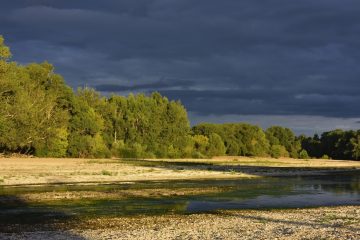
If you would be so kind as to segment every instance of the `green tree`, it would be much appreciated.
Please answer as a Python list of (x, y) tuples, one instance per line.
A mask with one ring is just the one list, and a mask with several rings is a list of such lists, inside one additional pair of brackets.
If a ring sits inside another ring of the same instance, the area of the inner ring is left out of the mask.
[(270, 151), (271, 157), (276, 158), (285, 157), (289, 157), (289, 154), (285, 147), (281, 145), (272, 145), (270, 149)]
[(320, 158), (324, 155), (324, 152), (321, 140), (317, 134), (316, 134), (312, 137), (307, 137), (304, 135), (300, 135), (297, 139), (301, 144), (301, 148), (306, 150), (311, 157)]
[(360, 133), (358, 130), (356, 137), (354, 137), (350, 140), (352, 147), (352, 156), (354, 160), (359, 160), (360, 158)]
[(0, 59), (5, 60), (9, 59), (11, 57), (11, 53), (9, 47), (5, 45), (3, 36), (1, 34), (0, 36)]
[(209, 137), (209, 139), (207, 149), (207, 155), (211, 157), (214, 156), (220, 156), (224, 155), (226, 150), (225, 147), (224, 143), (222, 139), (219, 135), (215, 133), (211, 133)]
[(194, 150), (193, 157), (197, 158), (201, 158), (207, 155), (207, 149), (209, 145), (209, 138), (203, 135), (195, 135), (192, 137), (194, 145)]
[[(279, 126), (272, 126), (266, 130), (266, 136), (271, 146), (276, 145), (283, 146), (288, 153), (288, 154), (284, 153), (284, 155), (289, 155), (294, 158), (298, 158), (298, 152), (300, 151), (301, 147), (301, 143), (297, 139), (293, 132), (288, 128), (286, 128)], [(279, 147), (274, 147), (277, 148)]]
[(263, 131), (260, 127), (251, 125), (249, 124), (239, 124), (238, 129), (238, 130), (235, 135), (236, 137), (240, 142), (239, 147), (240, 145), (240, 155), (247, 156), (267, 156), (269, 151), (269, 143)]
[(304, 149), (300, 151), (299, 156), (300, 159), (308, 159), (309, 157), (309, 156), (306, 150), (304, 150)]
[(95, 105), (96, 103), (101, 101), (95, 91), (92, 89), (84, 88), (86, 89), (79, 89), (76, 97), (73, 103), (72, 110), (72, 115), (69, 124), (70, 133), (68, 138), (69, 144), (68, 152), (70, 156), (75, 157), (110, 157), (110, 151), (107, 147), (102, 137), (102, 131), (104, 127), (104, 122), (102, 116), (92, 107), (90, 105)]

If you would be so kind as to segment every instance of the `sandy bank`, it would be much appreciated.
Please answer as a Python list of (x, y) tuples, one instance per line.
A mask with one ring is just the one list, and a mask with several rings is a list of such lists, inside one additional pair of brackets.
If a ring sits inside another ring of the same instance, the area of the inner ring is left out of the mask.
[(66, 183), (96, 183), (151, 180), (206, 179), (220, 179), (245, 178), (267, 176), (283, 176), (301, 174), (318, 174), (324, 171), (360, 169), (360, 161), (309, 160), (287, 159), (254, 158), (232, 157), (222, 157), (211, 159), (197, 159), (159, 160), (155, 159), (149, 160), (130, 160), (108, 159), (65, 159), (43, 158), (0, 158), (0, 185), (43, 184)]
[(0, 233), (0, 239), (97, 239), (201, 239), (337, 239), (360, 239), (360, 207), (346, 206), (348, 207), (326, 207), (310, 209), (276, 210), (269, 211), (257, 210), (227, 211), (223, 211), (216, 214), (198, 214), (188, 215), (140, 216), (129, 218), (105, 218), (93, 219), (81, 222), (70, 223), (66, 226), (53, 226), (48, 230), (37, 231), (33, 228), (31, 231), (16, 233)]

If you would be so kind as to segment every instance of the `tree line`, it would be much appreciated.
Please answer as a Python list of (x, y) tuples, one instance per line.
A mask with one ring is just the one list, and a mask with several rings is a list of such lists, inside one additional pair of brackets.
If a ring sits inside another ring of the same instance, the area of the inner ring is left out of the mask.
[(202, 123), (191, 128), (185, 107), (178, 101), (172, 101), (156, 92), (149, 95), (141, 94), (124, 96), (114, 95), (105, 98), (92, 88), (80, 88), (74, 92), (64, 81), (62, 77), (54, 72), (54, 67), (47, 62), (21, 65), (11, 60), (11, 50), (4, 44), (4, 40), (0, 35), (0, 152), (30, 154), (41, 157), (90, 157), (95, 158), (116, 157), (139, 158), (202, 158), (220, 155), (243, 156), (262, 156), (304, 158), (309, 157), (343, 159), (360, 159), (360, 132), (336, 130), (312, 137), (296, 136), (290, 129), (276, 126), (264, 130), (257, 126), (243, 123), (221, 124)]
[[(356, 131), (352, 130), (346, 131), (339, 129), (323, 133), (320, 137), (316, 134), (312, 137), (308, 137), (304, 135), (296, 136), (290, 129), (279, 126), (273, 126), (268, 128), (264, 131), (260, 127), (244, 123), (234, 123), (220, 124), (202, 123), (192, 128), (192, 135), (196, 142), (197, 150), (206, 155), (210, 155), (206, 150), (212, 149), (211, 152), (215, 155), (246, 156), (270, 156), (275, 158), (284, 157), (299, 158), (303, 159), (312, 158), (354, 160), (360, 160), (360, 130)], [(209, 145), (209, 138), (218, 140)]]
[(312, 137), (308, 137), (301, 135), (298, 137), (302, 145), (302, 148), (306, 150), (310, 156), (314, 158), (337, 159), (360, 160), (360, 130), (355, 131), (353, 130), (346, 131), (339, 129), (331, 131), (322, 133), (320, 137), (317, 133)]

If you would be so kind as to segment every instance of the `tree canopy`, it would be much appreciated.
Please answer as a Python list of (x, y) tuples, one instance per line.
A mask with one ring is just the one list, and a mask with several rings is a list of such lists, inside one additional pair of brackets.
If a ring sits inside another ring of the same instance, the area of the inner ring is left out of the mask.
[(360, 131), (351, 131), (335, 130), (311, 137), (301, 136), (297, 137), (290, 129), (279, 126), (273, 126), (265, 130), (257, 126), (245, 123), (231, 123), (221, 124), (201, 123), (191, 128), (185, 107), (178, 101), (172, 101), (157, 92), (148, 95), (142, 94), (123, 96), (114, 94), (106, 98), (92, 88), (79, 88), (75, 93), (55, 71), (54, 66), (47, 62), (22, 65), (12, 61), (10, 49), (4, 43), (4, 39), (0, 35), (0, 151), (10, 153), (14, 152), (45, 157), (84, 157), (103, 158), (107, 157), (148, 158), (175, 158), (192, 157), (199, 158), (223, 155), (242, 156), (261, 156), (306, 158), (307, 157), (360, 160)]

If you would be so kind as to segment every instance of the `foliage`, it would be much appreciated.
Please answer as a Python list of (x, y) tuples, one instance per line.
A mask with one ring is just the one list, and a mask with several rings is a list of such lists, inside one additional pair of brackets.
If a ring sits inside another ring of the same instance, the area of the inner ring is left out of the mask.
[[(277, 146), (275, 149), (280, 150), (278, 145), (279, 146), (283, 146), (284, 148), (285, 149), (281, 149), (281, 155), (285, 157), (290, 155), (291, 157), (296, 158), (298, 157), (298, 152), (299, 152), (301, 148), (301, 144), (300, 143), (296, 138), (294, 134), (290, 129), (281, 127), (282, 126), (272, 126), (266, 130), (266, 136), (271, 146)], [(272, 148), (272, 152), (273, 154), (273, 150)]]
[(354, 130), (345, 131), (338, 129), (328, 132), (324, 132), (320, 137), (316, 134), (312, 137), (299, 136), (299, 139), (302, 144), (302, 148), (306, 150), (309, 154), (309, 156), (318, 158), (339, 159), (360, 160), (360, 131), (352, 131)]
[(308, 159), (309, 157), (309, 156), (306, 150), (304, 150), (304, 149), (300, 151), (299, 156), (300, 159)]
[(281, 145), (272, 145), (270, 151), (271, 157), (276, 158), (285, 157), (289, 157), (289, 154), (285, 147)]
[(193, 127), (193, 134), (197, 135), (201, 135), (205, 136), (209, 138), (214, 133), (220, 136), (224, 143), (225, 149), (225, 153), (228, 155), (255, 156), (267, 156), (269, 151), (269, 143), (263, 131), (260, 127), (242, 123), (218, 124), (203, 123)]
[(54, 67), (47, 62), (21, 65), (11, 61), (11, 51), (4, 43), (4, 39), (0, 35), (0, 152), (17, 152), (45, 157), (84, 157), (103, 158), (107, 157), (150, 158), (176, 158), (189, 157), (202, 158), (220, 155), (247, 156), (262, 156), (304, 158), (313, 157), (322, 158), (360, 160), (360, 131), (349, 131), (337, 130), (326, 132), (320, 136), (307, 137), (303, 135), (296, 137), (290, 129), (277, 126), (272, 126), (265, 131), (258, 126), (242, 123), (231, 123), (221, 124), (201, 123), (191, 128), (185, 107), (178, 101), (172, 101), (156, 92), (149, 95), (141, 94), (124, 96), (114, 95), (105, 98), (91, 88), (81, 88), (74, 92), (55, 71)]
[(320, 158), (323, 159), (329, 159), (329, 156), (325, 154)]
[(218, 156), (225, 155), (225, 147), (224, 143), (222, 139), (219, 135), (215, 133), (211, 133), (209, 137), (209, 139), (208, 146), (206, 150), (207, 155), (211, 157), (214, 156)]

